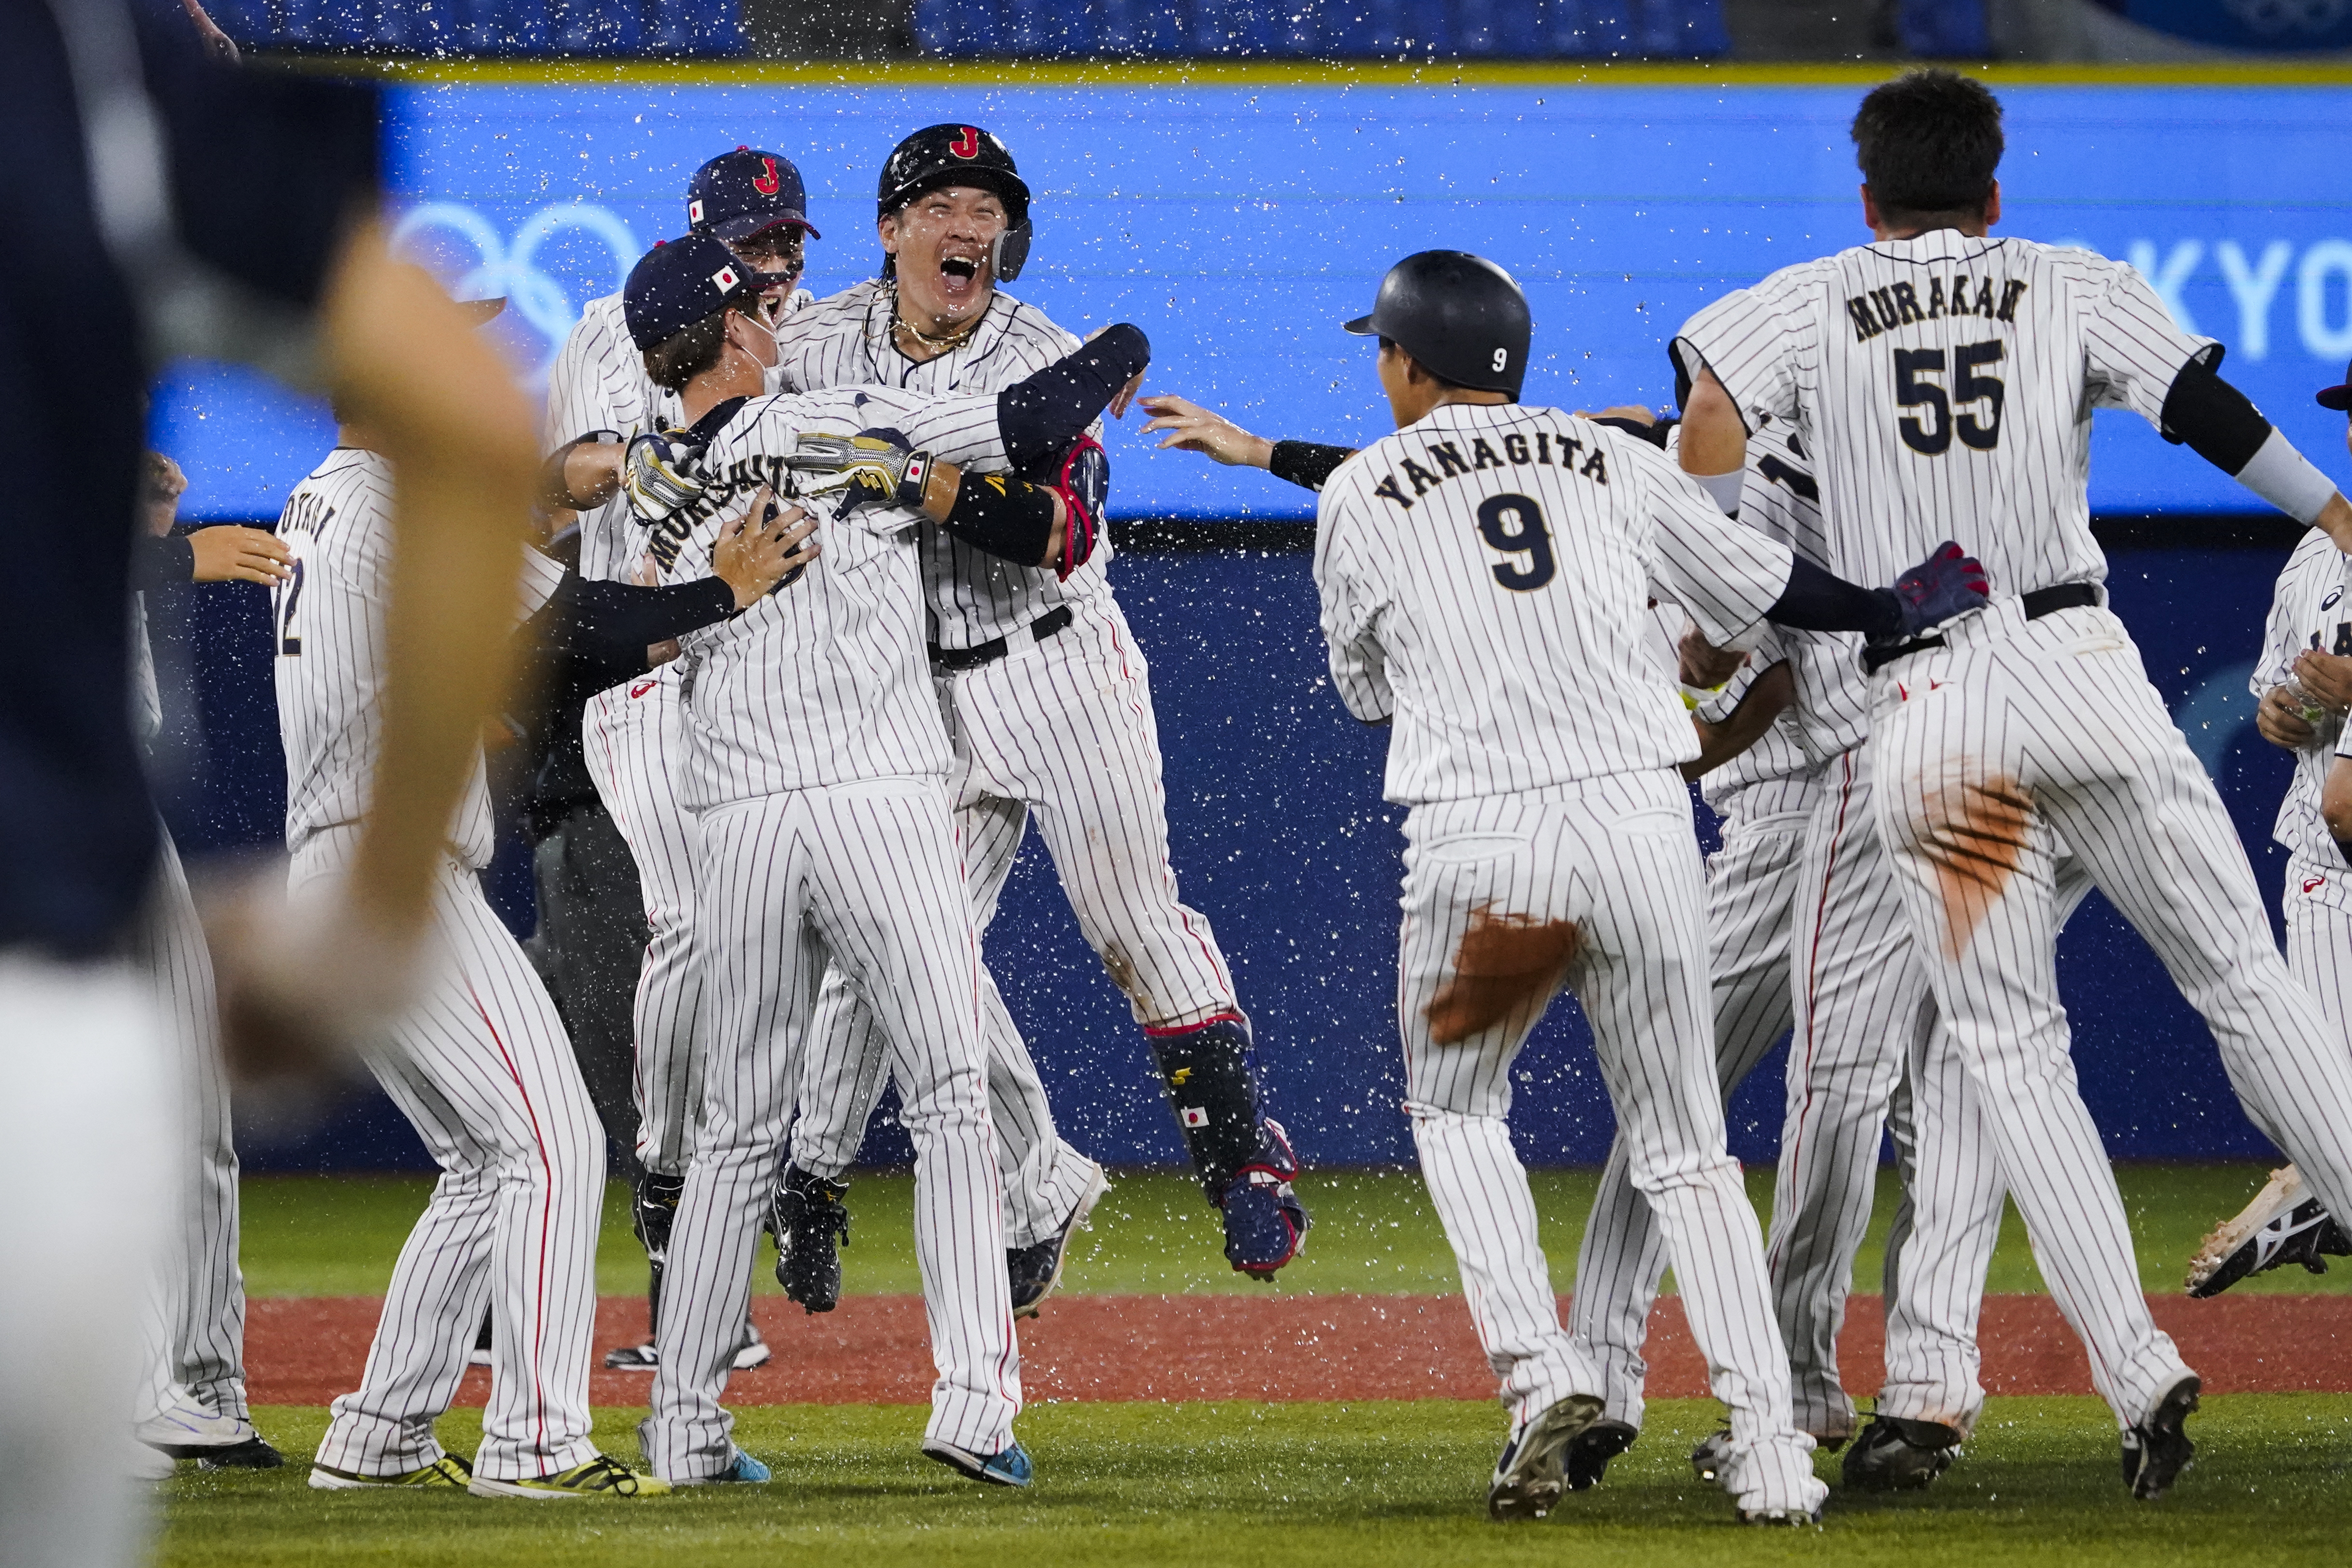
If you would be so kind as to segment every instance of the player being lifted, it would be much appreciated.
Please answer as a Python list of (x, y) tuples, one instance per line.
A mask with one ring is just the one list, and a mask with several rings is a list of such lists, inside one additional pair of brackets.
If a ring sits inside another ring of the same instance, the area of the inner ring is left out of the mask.
[[(670, 575), (696, 576), (726, 505), (763, 486), (790, 491), (800, 470), (857, 487), (828, 528), (824, 554), (793, 591), (683, 640), (690, 754), (686, 800), (699, 824), (698, 948), (709, 988), (701, 1117), (673, 1228), (645, 1452), (655, 1471), (677, 1483), (759, 1481), (767, 1470), (735, 1447), (720, 1397), (748, 1301), (748, 1271), (773, 1186), (775, 1156), (802, 1090), (802, 1052), (820, 977), (829, 962), (870, 1002), (916, 1152), (916, 1243), (939, 1377), (923, 1452), (980, 1480), (1024, 1486), (1031, 1468), (1010, 1427), (1019, 1406), (1018, 1355), (1006, 1280), (1001, 1194), (979, 1029), (977, 952), (945, 785), (950, 754), (922, 646), (922, 586), (913, 531), (925, 518), (1005, 559), (1075, 569), (1086, 560), (1088, 518), (1073, 498), (1003, 475), (959, 475), (954, 463), (1032, 468), (1051, 465), (1143, 371), (1148, 348), (1137, 329), (1113, 328), (1002, 392), (943, 399), (875, 386), (760, 398), (766, 362), (735, 336), (758, 291), (716, 241), (692, 235), (656, 248), (634, 270), (624, 296), (632, 336), (692, 424), (681, 441), (643, 437), (629, 447), (633, 494), (669, 491), (684, 500), (654, 528), (649, 548)], [(565, 455), (575, 494), (583, 465), (616, 448)], [(679, 444), (695, 457), (691, 476), (666, 464)]]
[(1512, 1061), (1555, 993), (1572, 986), (1583, 1005), (1625, 1144), (1628, 1177), (1654, 1211), (1731, 1427), (1717, 1473), (1746, 1520), (1810, 1521), (1826, 1493), (1811, 1471), (1812, 1441), (1791, 1425), (1788, 1364), (1767, 1298), (1760, 1237), (1727, 1144), (1708, 998), (1702, 873), (1680, 767), (1701, 750), (1677, 695), (1644, 646), (1651, 597), (1680, 601), (1714, 644), (1744, 643), (1766, 621), (1897, 639), (1982, 601), (1975, 563), (1948, 545), (1888, 591), (1865, 591), (1731, 522), (1650, 443), (1560, 410), (1516, 406), (1531, 337), (1525, 298), (1498, 267), (1461, 252), (1423, 252), (1390, 270), (1371, 313), (1348, 328), (1381, 337), (1379, 372), (1399, 430), (1340, 465), (1321, 492), (1315, 569), (1335, 686), (1366, 723), (1393, 724), (1384, 793), (1410, 809), (1399, 966), (1408, 1109), (1426, 1181), (1463, 1271), (1466, 1300), (1512, 1421), (1488, 1493), (1494, 1518), (1542, 1516), (1568, 1485), (1562, 1453), (1604, 1414), (1605, 1371), (1560, 1324), (1528, 1184), (1507, 1128)]
[[(1250, 1027), (1207, 919), (1181, 902), (1169, 856), (1160, 755), (1146, 663), (1108, 583), (1108, 547), (1070, 571), (997, 559), (929, 525), (919, 532), (932, 666), (954, 743), (953, 791), (974, 923), (984, 932), (1033, 813), (1084, 934), (1127, 998), (1165, 1082), (1194, 1166), (1224, 1226), (1226, 1254), (1235, 1270), (1266, 1279), (1294, 1257), (1308, 1221), (1290, 1186), (1297, 1166), (1281, 1127), (1264, 1116)], [(996, 287), (1017, 277), (1031, 242), (1030, 193), (1003, 142), (979, 127), (949, 124), (915, 131), (887, 159), (877, 192), (884, 272), (793, 316), (779, 332), (782, 385), (795, 390), (877, 384), (937, 395), (1003, 389), (1076, 346), (1076, 338)], [(829, 1309), (839, 1289), (835, 1234), (845, 1230), (842, 1182), (882, 1087), (869, 1017), (838, 969), (827, 978), (810, 1054), (811, 1083), (778, 1197), (779, 1279), (811, 1310)], [(991, 979), (980, 980), (990, 1080), (1006, 1183), (1009, 1260), (1016, 1312), (1031, 1312), (1058, 1280), (1068, 1239), (1103, 1190), (1100, 1168), (1058, 1137), (1038, 1073)], [(1108, 467), (1091, 439), (1066, 462), (1099, 493)], [(1024, 475), (1051, 480), (1066, 460), (1059, 451)]]
[(2151, 944), (2212, 1030), (2246, 1109), (2332, 1207), (2352, 1198), (2352, 1068), (2274, 947), (2250, 868), (2217, 794), (2150, 685), (2124, 626), (2104, 608), (2105, 559), (2089, 528), (2085, 493), (2091, 409), (2129, 407), (2291, 515), (2352, 544), (2352, 507), (2217, 371), (2219, 346), (2181, 333), (2137, 272), (2086, 252), (1990, 236), (2000, 217), (2000, 105), (1981, 86), (1947, 71), (1916, 71), (1873, 90), (1854, 120), (1864, 216), (1877, 241), (1781, 271), (1713, 304), (1688, 321), (1675, 349), (1689, 381), (1681, 462), (1706, 484), (1737, 473), (1757, 418), (1791, 421), (1815, 455), (1829, 567), (1866, 579), (1936, 538), (1956, 538), (1984, 559), (1994, 602), (1931, 636), (1869, 653), (1872, 808), (1938, 1009), (1950, 1027), (2053, 1295), (2089, 1347), (2094, 1380), (2122, 1427), (2126, 1477), (2137, 1497), (2161, 1496), (2194, 1451), (2183, 1428), (2200, 1384), (2148, 1314), (2115, 1178), (2074, 1083), (2053, 967), (2061, 843)]

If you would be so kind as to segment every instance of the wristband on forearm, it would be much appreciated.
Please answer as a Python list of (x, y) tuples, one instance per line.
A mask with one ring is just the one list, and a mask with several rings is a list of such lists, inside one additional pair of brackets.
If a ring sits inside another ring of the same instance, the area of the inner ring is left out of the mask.
[(961, 473), (948, 516), (939, 525), (953, 536), (987, 553), (1033, 567), (1043, 562), (1053, 530), (1055, 499), (1049, 490), (1010, 475), (965, 473)]
[(1710, 496), (1719, 510), (1727, 517), (1736, 516), (1738, 510), (1746, 474), (1743, 468), (1715, 476), (1688, 475), (1696, 483)]
[(1356, 452), (1353, 448), (1288, 440), (1274, 442), (1267, 470), (1276, 477), (1318, 493), (1338, 467)]
[(2274, 429), (2235, 476), (2243, 486), (2300, 523), (2313, 524), (2337, 492), (2337, 486), (2294, 447), (2284, 434)]

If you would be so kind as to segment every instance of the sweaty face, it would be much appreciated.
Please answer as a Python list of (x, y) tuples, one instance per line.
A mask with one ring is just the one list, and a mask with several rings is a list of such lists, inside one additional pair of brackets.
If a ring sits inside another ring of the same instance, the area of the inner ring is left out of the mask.
[(994, 286), (988, 256), (992, 243), (1007, 225), (1007, 215), (1001, 199), (993, 191), (952, 185), (923, 192), (899, 211), (879, 221), (884, 249), (896, 256), (902, 302), (919, 326), (926, 316), (943, 325), (961, 324), (985, 308)]

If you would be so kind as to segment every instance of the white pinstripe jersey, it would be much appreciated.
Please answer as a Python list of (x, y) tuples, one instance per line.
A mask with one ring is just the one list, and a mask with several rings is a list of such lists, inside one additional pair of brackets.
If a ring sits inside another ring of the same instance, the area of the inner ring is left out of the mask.
[(1696, 737), (1677, 694), (1645, 648), (1650, 598), (1678, 601), (1718, 647), (1744, 642), (1786, 587), (1791, 562), (1787, 549), (1723, 517), (1705, 493), (1650, 444), (1553, 408), (1450, 403), (1349, 458), (1322, 490), (1314, 568), (1335, 685), (1352, 714), (1370, 722), (1394, 716), (1384, 790), (1389, 800), (1410, 805), (1530, 790), (1603, 775), (1673, 767), (1697, 755)]
[[(793, 316), (778, 332), (784, 391), (878, 384), (935, 397), (999, 392), (1080, 347), (1082, 342), (1034, 307), (996, 291), (980, 327), (963, 345), (939, 358), (918, 364), (900, 352), (892, 336), (892, 291), (878, 279), (859, 283)], [(1052, 570), (1018, 564), (984, 553), (928, 525), (919, 532), (931, 639), (942, 647), (965, 648), (1002, 637), (1059, 605), (1108, 591), (1107, 567), (1112, 552), (1107, 533), (1098, 538), (1091, 559), (1063, 582)]]
[(1818, 564), (1867, 587), (1887, 584), (1949, 538), (1983, 561), (1996, 599), (2065, 583), (2103, 581), (2107, 564), (2090, 530), (2086, 489), (2092, 410), (2127, 407), (2156, 423), (2173, 379), (2210, 340), (2182, 333), (2147, 282), (2130, 267), (2083, 251), (2015, 239), (1971, 238), (1952, 229), (1863, 246), (1784, 269), (1711, 304), (1685, 323), (1675, 347), (1685, 370), (1711, 369), (1756, 429), (1760, 416), (1793, 423), (1820, 481), (1825, 550)]
[[(380, 701), (387, 671), (383, 611), (390, 580), (392, 474), (386, 459), (367, 451), (339, 446), (295, 489), (281, 514), (276, 532), (295, 556), (293, 579), (273, 590), (274, 676), (288, 778), (287, 844), (296, 852), (316, 832), (363, 819), (381, 745)], [(478, 869), (488, 863), (496, 845), (485, 768), (478, 748), (465, 796), (453, 820), (450, 846), (465, 864)], [(553, 591), (563, 570), (539, 552), (526, 549), (521, 614), (536, 609)]]
[[(2326, 533), (2315, 527), (2303, 536), (2278, 579), (2267, 622), (2263, 655), (2248, 683), (2255, 697), (2289, 678), (2294, 658), (2306, 648), (2332, 653), (2352, 653), (2352, 563)], [(2295, 768), (2274, 823), (2273, 839), (2287, 849), (2327, 866), (2352, 870), (2322, 818), (2320, 807), (2325, 779), (2336, 753), (2337, 736), (2324, 731), (2295, 754)]]
[[(803, 576), (739, 615), (683, 637), (692, 757), (688, 804), (697, 809), (792, 790), (868, 779), (947, 773), (950, 753), (923, 642), (923, 596), (913, 511), (878, 506), (835, 521), (830, 499), (818, 501), (824, 551)], [(942, 461), (1000, 470), (1005, 465), (993, 393), (940, 400), (866, 385), (751, 400), (716, 435), (703, 464), (718, 509), (694, 522), (666, 577), (679, 581), (707, 575), (718, 528), (741, 509), (741, 497), (773, 476), (802, 430), (849, 433), (873, 425), (892, 425)]]
[[(676, 402), (652, 384), (625, 324), (621, 293), (588, 301), (567, 338), (550, 373), (542, 440), (545, 452), (594, 430), (611, 430), (628, 436), (646, 429), (659, 417), (676, 421)], [(624, 497), (616, 496), (603, 507), (580, 514), (579, 576), (591, 580), (627, 580), (635, 570), (642, 544)]]

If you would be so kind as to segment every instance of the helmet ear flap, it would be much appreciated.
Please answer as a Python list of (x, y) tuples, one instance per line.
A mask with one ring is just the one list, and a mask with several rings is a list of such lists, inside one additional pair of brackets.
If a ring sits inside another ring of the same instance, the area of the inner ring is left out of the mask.
[(1010, 282), (1017, 279), (1028, 257), (1034, 231), (1030, 219), (1024, 214), (1011, 224), (991, 242), (991, 274), (997, 282)]

